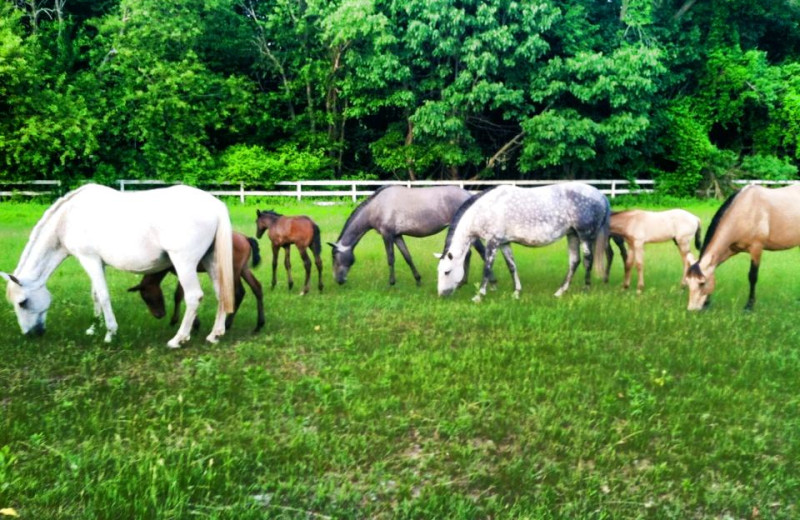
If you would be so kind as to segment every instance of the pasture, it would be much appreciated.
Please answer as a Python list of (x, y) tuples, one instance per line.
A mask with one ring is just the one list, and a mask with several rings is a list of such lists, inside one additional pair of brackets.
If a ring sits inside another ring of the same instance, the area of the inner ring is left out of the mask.
[[(249, 289), (232, 329), (215, 346), (204, 342), (216, 307), (205, 275), (206, 298), (200, 308), (201, 328), (180, 351), (165, 347), (177, 329), (152, 318), (138, 296), (125, 290), (139, 281), (135, 275), (109, 270), (107, 274), (120, 330), (111, 345), (83, 333), (93, 320), (88, 278), (73, 258), (61, 265), (48, 284), (54, 296), (44, 337), (23, 338), (10, 305), (3, 301), (0, 316), (0, 509), (13, 508), (22, 519), (209, 518), (221, 519), (300, 518), (794, 518), (800, 515), (800, 276), (797, 250), (763, 255), (755, 312), (746, 313), (748, 258), (741, 254), (719, 267), (712, 309), (702, 313), (686, 312), (687, 294), (679, 288), (682, 264), (673, 243), (646, 245), (646, 287), (642, 295), (621, 291), (622, 266), (617, 252), (608, 286), (595, 277), (590, 291), (581, 290), (582, 266), (570, 290), (559, 299), (553, 297), (568, 267), (565, 240), (542, 249), (514, 248), (523, 288), (520, 300), (511, 299), (512, 283), (501, 259), (494, 266), (500, 284), (478, 304), (472, 302), (481, 262), (474, 258), (469, 285), (447, 299), (436, 297), (436, 252), (441, 252), (445, 234), (406, 241), (423, 280), (420, 288), (398, 254), (396, 286), (389, 288), (383, 242), (371, 231), (355, 249), (356, 262), (344, 287), (332, 282), (329, 246), (323, 252), (325, 292), (288, 293), (282, 268), (276, 290), (269, 291), (271, 253), (267, 238), (260, 241), (263, 263), (253, 271), (265, 288), (266, 326), (255, 335), (255, 301)], [(254, 236), (256, 208), (311, 216), (321, 227), (323, 242), (335, 240), (353, 205), (229, 202), (234, 229)], [(0, 270), (13, 271), (30, 231), (47, 205), (3, 202), (0, 206)], [(705, 228), (719, 202), (689, 202), (681, 206), (701, 216)], [(169, 302), (176, 279), (169, 276), (163, 284)], [(293, 248), (295, 277), (303, 265)]]

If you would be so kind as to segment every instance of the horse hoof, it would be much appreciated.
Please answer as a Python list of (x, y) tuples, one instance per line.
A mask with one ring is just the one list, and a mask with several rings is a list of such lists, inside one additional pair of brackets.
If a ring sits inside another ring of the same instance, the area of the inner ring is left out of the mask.
[(520, 292), (518, 291), (514, 291), (512, 294), (512, 298), (518, 300), (520, 299)]
[(480, 303), (482, 299), (480, 294), (476, 294), (472, 299), (472, 301), (476, 303)]
[(174, 338), (167, 343), (167, 347), (171, 349), (176, 349), (180, 348), (183, 343), (189, 340), (189, 339), (188, 335), (185, 339)]
[(211, 333), (206, 337), (206, 341), (210, 343), (214, 344), (218, 343), (219, 339), (218, 340), (218, 335), (214, 333)]

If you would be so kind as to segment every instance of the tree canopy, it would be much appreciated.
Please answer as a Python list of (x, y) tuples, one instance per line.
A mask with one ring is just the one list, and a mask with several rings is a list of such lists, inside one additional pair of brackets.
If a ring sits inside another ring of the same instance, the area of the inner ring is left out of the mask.
[(702, 185), (734, 177), (795, 178), (800, 157), (800, 5), (795, 0), (698, 2), (639, 0), (233, 0), (4, 0), (0, 6), (0, 180), (59, 179), (71, 184), (86, 179), (148, 178), (192, 182), (226, 181), (268, 184), (287, 179), (340, 178), (654, 178), (669, 192), (692, 193)]

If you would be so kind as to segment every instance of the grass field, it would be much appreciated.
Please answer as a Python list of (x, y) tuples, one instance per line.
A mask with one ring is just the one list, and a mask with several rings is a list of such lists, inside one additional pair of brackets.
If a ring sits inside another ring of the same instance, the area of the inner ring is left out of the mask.
[[(552, 297), (567, 268), (565, 242), (538, 249), (515, 248), (523, 285), (521, 300), (512, 300), (510, 279), (501, 260), (497, 264), (499, 288), (478, 305), (470, 301), (475, 289), (467, 286), (448, 299), (437, 298), (435, 252), (441, 251), (444, 235), (407, 241), (424, 280), (418, 288), (398, 254), (397, 285), (389, 288), (382, 241), (370, 232), (355, 250), (357, 261), (345, 286), (337, 286), (330, 275), (330, 249), (324, 249), (324, 292), (298, 296), (302, 265), (294, 256), (295, 291), (288, 293), (281, 261), (278, 289), (269, 291), (271, 253), (263, 241), (264, 264), (254, 271), (266, 288), (267, 327), (254, 336), (255, 305), (249, 293), (233, 327), (217, 346), (204, 343), (216, 307), (209, 290), (201, 312), (202, 328), (181, 351), (165, 348), (175, 329), (150, 317), (138, 296), (125, 292), (137, 277), (108, 270), (119, 333), (112, 345), (83, 333), (93, 320), (88, 278), (73, 259), (68, 259), (48, 282), (54, 297), (44, 337), (22, 337), (10, 305), (3, 301), (0, 317), (0, 509), (11, 508), (23, 519), (255, 518), (797, 518), (800, 514), (800, 302), (797, 251), (764, 254), (755, 312), (745, 313), (748, 259), (741, 255), (720, 266), (712, 310), (688, 314), (686, 295), (678, 286), (682, 266), (673, 244), (647, 246), (645, 293), (621, 291), (622, 270), (618, 256), (607, 287), (598, 281), (586, 292), (577, 283), (560, 300)], [(314, 217), (327, 241), (334, 241), (352, 205), (319, 206), (269, 202), (229, 205), (236, 230), (254, 234), (255, 207)], [(4, 203), (0, 205), (0, 270), (13, 271), (31, 229), (47, 205)], [(718, 202), (684, 203), (708, 223)], [(471, 282), (479, 282), (474, 263)]]

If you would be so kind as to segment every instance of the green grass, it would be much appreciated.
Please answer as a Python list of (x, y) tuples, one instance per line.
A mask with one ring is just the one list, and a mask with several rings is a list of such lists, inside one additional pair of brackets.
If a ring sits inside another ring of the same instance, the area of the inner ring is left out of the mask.
[[(269, 291), (271, 253), (263, 241), (264, 264), (255, 271), (266, 289), (267, 327), (254, 336), (255, 307), (249, 291), (234, 325), (217, 346), (203, 342), (215, 308), (210, 291), (201, 311), (202, 328), (183, 349), (174, 352), (164, 346), (176, 329), (151, 318), (137, 296), (125, 292), (137, 277), (109, 269), (108, 276), (120, 329), (112, 345), (82, 334), (93, 320), (88, 278), (72, 258), (64, 263), (48, 283), (54, 297), (45, 337), (22, 338), (9, 304), (0, 314), (0, 508), (13, 507), (22, 518), (683, 518), (797, 518), (800, 489), (800, 409), (797, 251), (765, 254), (754, 313), (742, 312), (747, 294), (747, 258), (741, 254), (720, 267), (712, 310), (688, 314), (686, 294), (678, 287), (681, 261), (672, 243), (646, 246), (646, 290), (641, 296), (620, 290), (622, 270), (617, 256), (609, 286), (596, 281), (588, 292), (576, 283), (562, 299), (552, 297), (567, 268), (565, 242), (538, 249), (515, 248), (524, 290), (519, 301), (511, 299), (511, 282), (501, 260), (496, 264), (500, 288), (475, 305), (471, 285), (448, 299), (437, 298), (435, 252), (440, 252), (444, 236), (407, 240), (424, 280), (419, 288), (398, 254), (396, 287), (389, 288), (382, 241), (372, 232), (356, 248), (357, 261), (345, 286), (337, 286), (330, 275), (330, 250), (325, 248), (324, 292), (298, 296), (302, 265), (294, 255), (295, 291), (288, 293), (281, 259), (278, 289)], [(44, 205), (0, 204), (0, 269), (11, 271)], [(321, 206), (267, 201), (257, 207), (313, 216), (327, 241), (334, 241), (352, 205)], [(253, 235), (256, 204), (230, 204), (236, 229)], [(717, 204), (695, 202), (686, 206), (708, 222)], [(470, 282), (479, 282), (475, 263)]]

